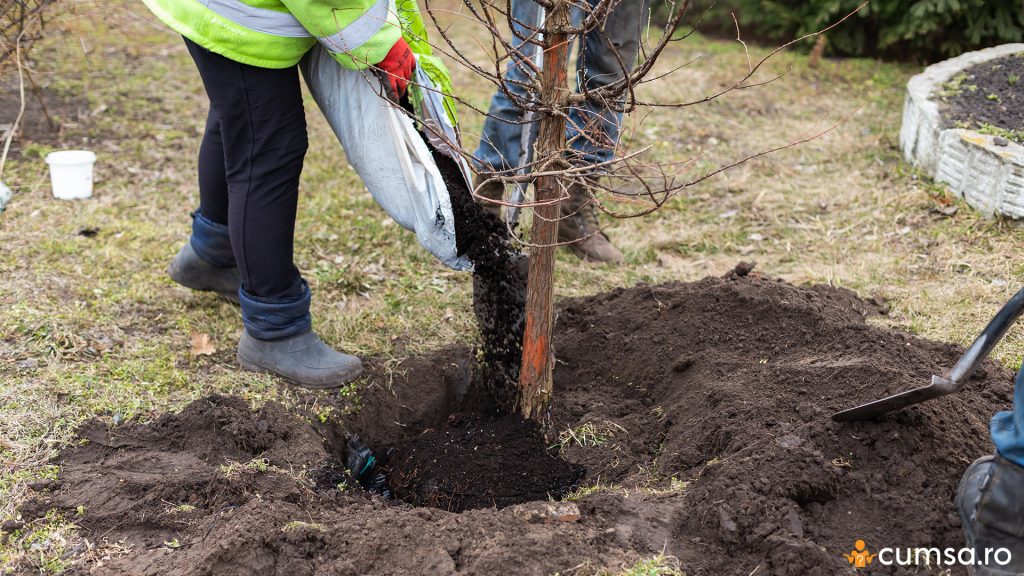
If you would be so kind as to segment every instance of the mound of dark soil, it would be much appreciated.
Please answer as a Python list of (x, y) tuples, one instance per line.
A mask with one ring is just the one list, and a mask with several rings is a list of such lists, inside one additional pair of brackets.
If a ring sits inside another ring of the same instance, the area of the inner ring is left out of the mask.
[[(82, 434), (94, 440), (63, 452), (60, 484), (24, 510), (29, 517), (54, 507), (71, 515), (81, 505), (81, 531), (94, 543), (124, 539), (133, 552), (81, 568), (101, 574), (510, 574), (595, 573), (603, 567), (613, 570), (662, 551), (678, 558), (687, 575), (825, 575), (854, 573), (842, 556), (861, 538), (870, 547), (963, 546), (953, 501), (957, 479), (974, 458), (992, 451), (986, 424), (994, 411), (1010, 407), (1012, 374), (989, 362), (963, 393), (929, 402), (878, 422), (839, 424), (828, 419), (834, 411), (922, 383), (953, 364), (962, 349), (868, 324), (864, 315), (877, 307), (839, 289), (795, 286), (751, 274), (688, 284), (637, 287), (562, 303), (557, 321), (554, 420), (563, 459), (586, 470), (575, 498), (581, 514), (549, 514), (547, 501), (456, 513), (371, 499), (363, 492), (310, 482), (335, 454), (310, 423), (271, 404), (254, 412), (242, 401), (215, 396), (148, 426), (86, 427)], [(502, 425), (471, 420), (461, 426), (444, 425), (470, 386), (471, 351), (451, 348), (371, 375), (361, 411), (344, 424), (381, 452), (393, 445), (392, 477), (460, 478), (470, 486), (474, 469), (493, 470), (497, 463), (469, 454), (468, 445), (491, 449), (478, 429)], [(533, 448), (522, 462), (500, 460), (507, 476), (529, 474), (541, 452)], [(927, 572), (925, 568), (873, 568), (871, 574)], [(409, 493), (423, 501), (438, 497), (413, 482)]]
[(652, 551), (662, 546), (682, 559), (688, 574), (838, 574), (850, 568), (841, 557), (859, 537), (872, 546), (964, 546), (952, 501), (961, 473), (974, 458), (991, 452), (987, 421), (995, 411), (1009, 407), (1013, 374), (990, 362), (963, 394), (926, 403), (878, 423), (837, 424), (828, 418), (835, 411), (926, 383), (952, 365), (963, 349), (868, 325), (863, 314), (875, 306), (855, 300), (851, 292), (823, 287), (800, 288), (754, 275), (617, 291), (594, 298), (565, 302), (559, 319), (556, 417), (563, 427), (602, 422), (612, 434), (606, 450), (575, 448), (565, 456), (586, 466), (589, 477), (627, 486), (643, 485), (645, 478), (673, 476), (690, 484), (679, 494), (659, 499), (656, 519), (643, 519), (651, 512), (608, 493), (588, 500), (593, 512), (613, 521), (623, 541), (636, 544), (638, 532)]
[(957, 93), (947, 99), (949, 110), (947, 116), (953, 125), (963, 125), (973, 128), (989, 125), (1009, 131), (1015, 131), (1015, 140), (1024, 145), (1024, 56), (1019, 54), (996, 59), (976, 65), (965, 71), (965, 76)]
[[(149, 425), (108, 426), (97, 419), (81, 429), (82, 442), (62, 452), (60, 481), (39, 486), (38, 497), (21, 508), (25, 518), (41, 517), (52, 508), (79, 519), (85, 537), (94, 545), (122, 542), (131, 547), (131, 554), (84, 563), (77, 571), (102, 574), (196, 575), (428, 574), (495, 573), (506, 568), (522, 574), (537, 573), (545, 556), (556, 565), (575, 565), (579, 558), (607, 558), (619, 563), (627, 558), (621, 551), (600, 551), (601, 535), (597, 527), (575, 524), (565, 536), (557, 525), (541, 523), (544, 502), (496, 510), (492, 508), (456, 514), (434, 508), (416, 508), (372, 499), (339, 469), (331, 435), (322, 436), (320, 427), (272, 402), (255, 411), (240, 397), (212, 396), (194, 402), (179, 414), (167, 415)], [(522, 501), (524, 493), (546, 501), (545, 487), (557, 485), (537, 474), (537, 465), (545, 466), (570, 484), (578, 475), (578, 467), (552, 464), (534, 426), (505, 418), (492, 425), (481, 421), (459, 433), (439, 434), (458, 450), (473, 442), (496, 460), (485, 463), (480, 456), (462, 453), (433, 465), (438, 469), (451, 471), (451, 478), (464, 477), (475, 467), (480, 478), (501, 476), (502, 486)], [(428, 445), (429, 433), (417, 435), (402, 451), (413, 455)], [(503, 437), (507, 442), (507, 451), (492, 444)]]

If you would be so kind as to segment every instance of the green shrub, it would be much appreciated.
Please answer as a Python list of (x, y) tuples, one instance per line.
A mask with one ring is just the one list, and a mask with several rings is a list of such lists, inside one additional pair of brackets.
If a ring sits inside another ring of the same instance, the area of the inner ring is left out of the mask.
[[(1024, 14), (1020, 0), (873, 0), (850, 19), (828, 33), (828, 52), (833, 55), (854, 56), (874, 56), (903, 60), (932, 61), (954, 56), (973, 49), (1024, 40)], [(735, 34), (731, 13), (735, 13), (745, 38), (772, 43), (782, 43), (829, 26), (856, 9), (863, 0), (721, 0), (713, 4), (711, 0), (696, 0), (691, 3), (689, 22), (696, 22), (706, 11), (708, 15), (699, 29), (708, 33)], [(672, 0), (654, 0), (655, 5), (664, 17)], [(803, 48), (808, 49), (813, 41), (806, 41)]]

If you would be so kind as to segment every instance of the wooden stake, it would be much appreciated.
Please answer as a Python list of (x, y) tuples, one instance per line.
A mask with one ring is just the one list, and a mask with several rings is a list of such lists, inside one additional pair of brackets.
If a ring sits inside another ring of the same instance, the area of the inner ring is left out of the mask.
[[(561, 185), (557, 176), (545, 176), (537, 179), (535, 186), (535, 203), (531, 242), (535, 246), (530, 250), (529, 271), (525, 309), (526, 319), (523, 347), (523, 361), (520, 373), (520, 412), (526, 418), (542, 420), (552, 395), (553, 386), (552, 377), (554, 358), (551, 342), (553, 321), (555, 248), (560, 210)], [(554, 0), (545, 20), (544, 53), (540, 99), (545, 106), (557, 110), (563, 109), (567, 99), (568, 37), (564, 31), (569, 27), (569, 3), (565, 0)], [(565, 122), (561, 117), (545, 113), (539, 123), (534, 159), (556, 158), (565, 148)]]

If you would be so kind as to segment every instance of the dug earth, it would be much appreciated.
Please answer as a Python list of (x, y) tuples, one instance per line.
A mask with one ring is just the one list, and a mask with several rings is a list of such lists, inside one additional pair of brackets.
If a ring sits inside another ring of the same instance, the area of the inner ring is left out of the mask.
[[(879, 307), (844, 290), (818, 286), (798, 287), (754, 274), (635, 288), (560, 303), (556, 331), (555, 397), (548, 436), (532, 424), (466, 412), (476, 388), (473, 350), (453, 346), (389, 369), (374, 367), (363, 392), (360, 409), (330, 427), (272, 402), (255, 408), (239, 398), (210, 396), (146, 425), (97, 419), (80, 429), (83, 441), (59, 454), (60, 476), (21, 508), (27, 518), (55, 509), (75, 518), (93, 547), (120, 542), (131, 551), (78, 564), (77, 571), (101, 574), (313, 575), (592, 574), (621, 568), (662, 552), (677, 557), (686, 575), (826, 575), (854, 573), (844, 557), (859, 538), (875, 546), (963, 546), (953, 500), (957, 480), (973, 458), (990, 452), (987, 418), (1010, 405), (1012, 373), (987, 362), (963, 393), (922, 404), (880, 421), (840, 425), (828, 417), (835, 411), (924, 383), (954, 363), (962, 349), (867, 323)], [(362, 491), (339, 466), (346, 436), (356, 432), (381, 455), (395, 499), (385, 500)], [(871, 573), (900, 573), (883, 566)]]

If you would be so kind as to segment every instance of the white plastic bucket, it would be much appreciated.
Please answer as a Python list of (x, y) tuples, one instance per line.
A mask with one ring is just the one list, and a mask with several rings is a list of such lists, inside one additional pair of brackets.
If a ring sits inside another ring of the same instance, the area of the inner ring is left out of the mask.
[(50, 153), (45, 157), (50, 169), (53, 197), (60, 199), (84, 199), (92, 196), (93, 186), (93, 170), (96, 157), (93, 152), (81, 150), (70, 150)]
[(13, 197), (13, 193), (11, 189), (0, 180), (0, 213), (3, 212), (7, 204)]

